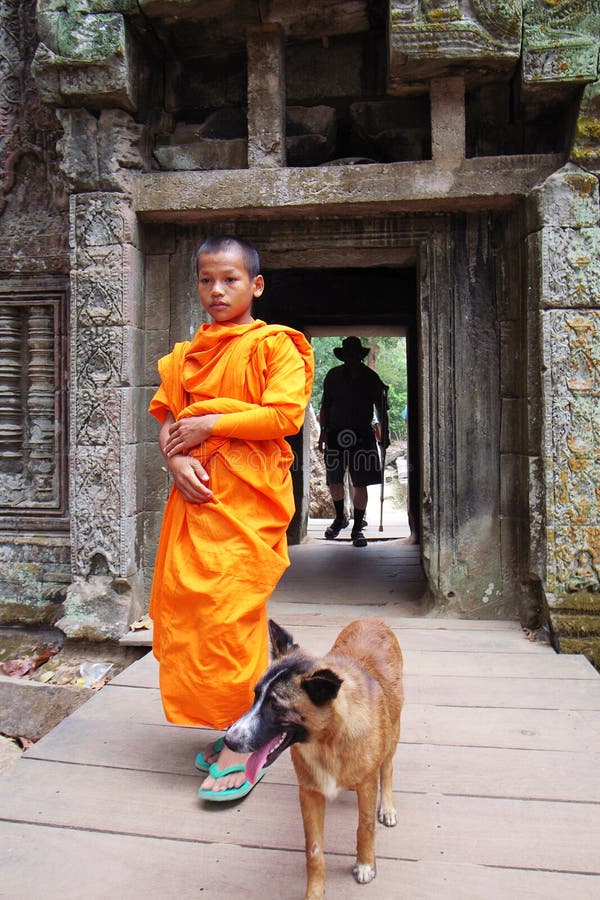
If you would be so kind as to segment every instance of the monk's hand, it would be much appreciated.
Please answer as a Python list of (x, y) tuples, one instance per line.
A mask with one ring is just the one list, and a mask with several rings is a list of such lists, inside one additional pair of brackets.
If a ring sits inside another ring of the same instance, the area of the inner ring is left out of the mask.
[(187, 417), (173, 423), (169, 428), (169, 434), (164, 449), (164, 454), (168, 458), (184, 453), (204, 443), (210, 436), (219, 415), (215, 414), (206, 414), (208, 415)]
[(193, 457), (184, 455), (168, 458), (168, 466), (177, 487), (186, 501), (193, 503), (203, 503), (213, 499), (214, 495), (208, 485), (209, 477), (201, 463)]

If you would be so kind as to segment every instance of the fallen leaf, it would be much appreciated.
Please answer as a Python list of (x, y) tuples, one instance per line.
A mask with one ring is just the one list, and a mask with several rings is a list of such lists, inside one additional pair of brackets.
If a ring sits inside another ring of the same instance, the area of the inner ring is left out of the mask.
[(13, 677), (22, 677), (26, 675), (34, 669), (34, 660), (28, 657), (26, 658), (8, 660), (0, 664), (0, 671), (5, 675)]
[(152, 628), (152, 621), (148, 615), (146, 615), (134, 622), (129, 625), (129, 629), (133, 631), (142, 630), (148, 630)]

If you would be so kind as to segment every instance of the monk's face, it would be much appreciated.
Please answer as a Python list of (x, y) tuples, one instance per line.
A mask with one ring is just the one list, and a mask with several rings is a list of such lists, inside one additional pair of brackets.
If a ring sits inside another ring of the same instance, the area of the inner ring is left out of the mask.
[(198, 263), (198, 294), (203, 307), (217, 324), (250, 324), (253, 320), (252, 313), (252, 301), (263, 293), (264, 283), (262, 275), (250, 278), (241, 250), (232, 246), (230, 249), (201, 254)]

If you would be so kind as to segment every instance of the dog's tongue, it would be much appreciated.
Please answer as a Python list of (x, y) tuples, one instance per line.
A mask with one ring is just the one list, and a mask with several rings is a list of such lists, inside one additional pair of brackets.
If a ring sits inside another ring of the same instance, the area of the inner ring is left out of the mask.
[(245, 772), (246, 778), (251, 784), (255, 783), (258, 774), (263, 767), (268, 755), (271, 750), (280, 740), (280, 736), (278, 735), (265, 745), (252, 753), (246, 763)]

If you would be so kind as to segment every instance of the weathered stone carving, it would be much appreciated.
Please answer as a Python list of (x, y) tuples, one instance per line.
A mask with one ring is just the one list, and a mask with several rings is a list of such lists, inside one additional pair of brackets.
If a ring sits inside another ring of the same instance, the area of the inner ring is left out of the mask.
[(549, 82), (578, 82), (595, 81), (598, 71), (598, 51), (600, 47), (600, 7), (595, 0), (531, 0), (524, 4), (522, 76), (525, 84)]
[(123, 459), (123, 443), (121, 428), (124, 417), (124, 386), (129, 380), (128, 366), (130, 338), (124, 330), (135, 314), (133, 300), (128, 296), (130, 287), (125, 251), (128, 241), (133, 237), (129, 207), (114, 194), (78, 195), (73, 204), (73, 231), (76, 243), (74, 253), (76, 267), (73, 274), (75, 318), (74, 341), (74, 380), (77, 389), (72, 414), (72, 441), (75, 449), (72, 477), (74, 503), (72, 528), (74, 571), (83, 576), (94, 571), (94, 558), (100, 554), (109, 575), (128, 575), (131, 564), (128, 553), (122, 558), (121, 530), (123, 525), (121, 486)]
[(36, 515), (49, 510), (60, 511), (64, 505), (64, 487), (60, 478), (59, 465), (64, 443), (63, 435), (64, 425), (59, 397), (64, 376), (64, 362), (60, 353), (60, 335), (56, 333), (56, 327), (61, 321), (61, 308), (64, 298), (48, 297), (47, 302), (40, 302), (39, 297), (4, 294), (0, 323), (0, 512), (9, 528), (11, 518)]
[(98, 190), (127, 192), (128, 188), (128, 174), (132, 171), (143, 171), (149, 168), (149, 147), (146, 127), (137, 124), (129, 114), (119, 109), (102, 110), (98, 118), (84, 109), (57, 109), (57, 115), (63, 127), (63, 134), (56, 147), (61, 155), (60, 168), (73, 192)]
[(583, 168), (600, 176), (600, 80), (586, 86), (583, 95), (579, 111), (571, 155), (571, 160)]
[(545, 306), (564, 307), (585, 307), (600, 305), (600, 230), (597, 226), (578, 229), (554, 228), (544, 228), (539, 235), (541, 267), (539, 274), (540, 303)]
[(57, 169), (54, 145), (59, 130), (53, 112), (41, 104), (30, 77), (29, 68), (36, 42), (35, 23), (35, 2), (31, 0), (5, 0), (0, 6), (0, 219), (3, 240), (0, 244), (0, 270), (11, 272), (41, 270), (45, 273), (65, 270), (68, 231), (64, 226), (63, 212), (66, 206), (64, 186)]
[(600, 402), (600, 312), (589, 309), (584, 311), (560, 310), (543, 313), (543, 346), (544, 362), (547, 367), (545, 380), (551, 393), (551, 417), (546, 421), (545, 454), (551, 467), (548, 473), (547, 491), (548, 545), (548, 588), (550, 603), (559, 607), (565, 603), (564, 594), (573, 592), (573, 546), (582, 548), (590, 554), (593, 567), (600, 565), (600, 461), (600, 420), (598, 413)]
[(406, 82), (439, 76), (447, 73), (457, 66), (498, 69), (514, 67), (519, 57), (521, 44), (522, 0), (504, 0), (494, 4), (473, 0), (390, 0), (389, 36), (390, 44), (389, 85), (390, 91), (401, 91)]
[(135, 44), (130, 35), (123, 14), (104, 10), (120, 6), (132, 11), (132, 4), (101, 3), (91, 4), (85, 0), (70, 0), (60, 3), (50, 0), (38, 0), (38, 24), (41, 41), (36, 50), (32, 68), (41, 97), (47, 103), (57, 106), (84, 106), (91, 108), (114, 106), (129, 110), (135, 109), (137, 101), (137, 57)]

